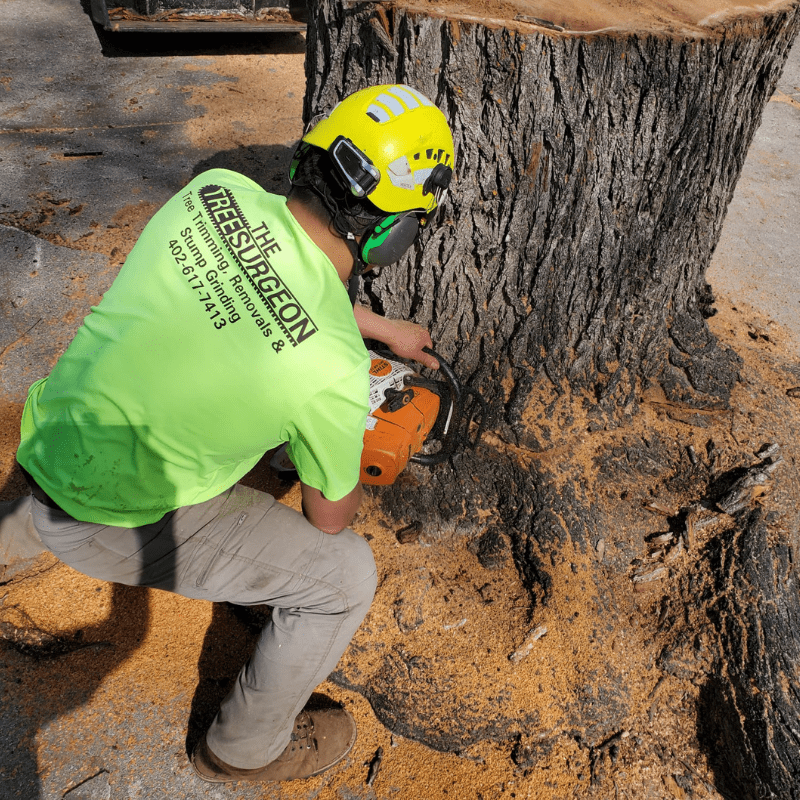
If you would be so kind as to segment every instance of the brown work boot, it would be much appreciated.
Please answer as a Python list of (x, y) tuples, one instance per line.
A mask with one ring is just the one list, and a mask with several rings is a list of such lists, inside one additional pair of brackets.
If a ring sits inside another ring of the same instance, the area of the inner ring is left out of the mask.
[(303, 711), (297, 716), (290, 742), (279, 757), (264, 767), (252, 769), (242, 769), (227, 764), (214, 755), (208, 746), (205, 735), (196, 748), (191, 759), (196, 774), (203, 780), (214, 783), (241, 781), (282, 781), (305, 778), (319, 774), (341, 761), (353, 747), (356, 739), (356, 726), (352, 714), (341, 708), (326, 708), (321, 710)]

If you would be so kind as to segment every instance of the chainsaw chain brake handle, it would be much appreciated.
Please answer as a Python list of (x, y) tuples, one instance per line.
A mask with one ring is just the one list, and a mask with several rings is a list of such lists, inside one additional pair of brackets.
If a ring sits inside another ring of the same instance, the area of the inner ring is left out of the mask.
[[(444, 462), (461, 447), (475, 448), (481, 436), (487, 414), (487, 404), (474, 388), (462, 386), (449, 363), (431, 348), (426, 347), (422, 350), (436, 358), (446, 381), (435, 381), (416, 376), (406, 376), (405, 384), (427, 388), (437, 393), (444, 402), (441, 389), (444, 385), (450, 396), (450, 409), (445, 418), (440, 414), (426, 441), (439, 441), (441, 445), (437, 453), (418, 453), (410, 457), (409, 461), (427, 466), (431, 466)], [(470, 427), (474, 422), (477, 426), (472, 437), (468, 434)]]
[(414, 395), (412, 389), (399, 390), (390, 388), (385, 390), (385, 403), (387, 411), (392, 413), (395, 412), (412, 401)]

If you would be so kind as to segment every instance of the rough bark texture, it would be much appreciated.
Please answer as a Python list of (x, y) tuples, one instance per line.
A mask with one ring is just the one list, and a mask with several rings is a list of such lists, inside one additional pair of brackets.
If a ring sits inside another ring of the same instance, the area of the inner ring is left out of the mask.
[[(354, 661), (341, 666), (336, 679), (363, 692), (387, 726), (439, 749), (459, 751), (484, 738), (515, 743), (512, 757), (522, 770), (531, 767), (557, 736), (568, 736), (591, 754), (593, 779), (602, 754), (636, 715), (630, 687), (608, 651), (608, 639), (631, 622), (631, 600), (620, 597), (620, 583), (641, 546), (641, 508), (632, 512), (631, 497), (669, 490), (681, 511), (669, 524), (683, 524), (690, 503), (714, 503), (724, 480), (711, 447), (705, 461), (690, 460), (680, 440), (639, 434), (603, 444), (581, 466), (571, 461), (586, 433), (609, 437), (647, 402), (681, 425), (706, 428), (727, 408), (742, 365), (739, 356), (715, 340), (705, 323), (713, 302), (705, 273), (748, 148), (800, 24), (798, 4), (685, 32), (528, 32), (415, 14), (387, 5), (319, 1), (309, 9), (306, 118), (360, 87), (381, 82), (406, 82), (422, 90), (447, 113), (454, 131), (457, 165), (451, 198), (415, 252), (365, 284), (361, 298), (386, 315), (408, 317), (430, 328), (438, 350), (487, 397), (495, 413), (493, 446), (459, 456), (423, 479), (413, 470), (380, 498), (387, 514), (399, 523), (413, 520), (463, 539), (487, 564), (506, 541), (535, 611), (549, 603), (555, 574), (570, 565), (582, 592), (592, 597), (597, 626), (584, 664), (575, 664), (559, 722), (547, 735), (538, 730), (536, 718), (494, 696), (492, 717), (459, 696), (457, 663), (443, 674), (418, 654), (396, 651), (383, 657), (377, 670), (366, 674)], [(703, 690), (696, 737), (718, 773), (718, 790), (727, 798), (798, 798), (800, 732), (800, 655), (796, 517), (789, 536), (778, 533), (749, 504), (724, 531), (710, 537), (677, 576), (680, 594), (661, 602), (653, 636), (665, 636), (656, 668), (666, 676), (687, 673)], [(610, 542), (602, 569), (594, 557), (601, 540)], [(691, 635), (690, 617), (703, 629), (703, 642)], [(675, 665), (679, 644), (691, 669)]]
[(351, 91), (375, 82), (406, 82), (423, 90), (449, 115), (455, 135), (457, 170), (451, 198), (418, 252), (371, 282), (368, 292), (375, 308), (429, 325), (440, 351), (455, 360), (464, 376), (474, 376), (513, 426), (526, 403), (533, 376), (544, 376), (554, 387), (586, 390), (615, 415), (635, 402), (636, 386), (656, 381), (670, 399), (704, 407), (724, 404), (737, 372), (736, 357), (717, 348), (702, 320), (707, 297), (704, 275), (748, 147), (800, 22), (796, 7), (764, 17), (735, 20), (697, 35), (614, 33), (575, 35), (544, 30), (527, 33), (411, 14), (387, 5), (327, 2), (312, 5), (309, 32), (305, 116), (329, 107)]
[(716, 542), (708, 555), (714, 559), (711, 579), (703, 587), (708, 603), (709, 618), (718, 637), (719, 675), (707, 678), (701, 698), (701, 739), (716, 754), (719, 786), (729, 797), (756, 798), (800, 798), (800, 717), (798, 713), (800, 704), (800, 617), (798, 573), (788, 534), (758, 510), (750, 512), (730, 539)]

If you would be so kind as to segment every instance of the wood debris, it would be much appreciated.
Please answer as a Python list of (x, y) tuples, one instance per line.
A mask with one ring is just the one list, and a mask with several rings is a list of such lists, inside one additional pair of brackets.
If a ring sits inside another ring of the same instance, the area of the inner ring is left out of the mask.
[(606, 547), (605, 538), (599, 538), (595, 546), (595, 549), (598, 561), (602, 562), (604, 558)]
[(294, 21), (288, 10), (278, 7), (266, 9), (262, 9), (254, 15), (250, 14), (239, 14), (232, 12), (223, 12), (211, 14), (203, 14), (193, 13), (183, 8), (168, 9), (151, 15), (143, 15), (123, 6), (108, 10), (109, 20), (120, 21), (174, 22), (195, 21), (234, 21), (251, 22), (255, 19), (260, 21), (269, 19), (279, 21)]
[(666, 517), (671, 517), (675, 516), (675, 510), (657, 501), (650, 501), (652, 502), (643, 503), (643, 507), (647, 510), (659, 515)]
[(647, 572), (642, 572), (635, 574), (632, 579), (636, 588), (661, 580), (665, 575), (666, 577), (668, 571), (666, 566), (661, 565)]
[(398, 530), (395, 535), (397, 540), (400, 544), (404, 544), (416, 542), (419, 540), (422, 527), (420, 522), (416, 521)]
[(547, 625), (540, 625), (531, 630), (521, 647), (509, 655), (509, 660), (516, 664), (529, 655), (535, 642), (546, 634), (548, 631)]
[(557, 31), (564, 31), (565, 28), (550, 21), (533, 16), (522, 14), (516, 14), (514, 20), (538, 26)]
[(767, 492), (767, 485), (777, 467), (783, 462), (783, 458), (779, 454), (779, 446), (773, 444), (761, 449), (756, 456), (765, 456), (761, 461), (746, 470), (745, 474), (736, 480), (724, 495), (717, 503), (717, 507), (726, 514), (732, 515), (752, 504)]
[(383, 747), (379, 746), (372, 759), (369, 764), (368, 772), (366, 780), (366, 786), (372, 786), (378, 774), (382, 762), (383, 754)]

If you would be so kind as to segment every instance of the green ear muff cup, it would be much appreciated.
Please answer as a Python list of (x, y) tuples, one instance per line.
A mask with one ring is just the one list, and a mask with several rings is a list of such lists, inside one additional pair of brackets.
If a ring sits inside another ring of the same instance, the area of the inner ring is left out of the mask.
[(417, 214), (405, 214), (401, 216), (385, 218), (364, 234), (361, 249), (362, 260), (371, 266), (381, 267), (390, 265), (399, 260), (414, 242), (419, 234), (420, 226)]

